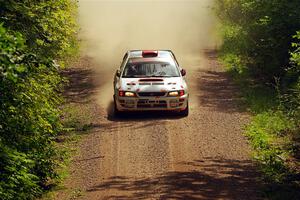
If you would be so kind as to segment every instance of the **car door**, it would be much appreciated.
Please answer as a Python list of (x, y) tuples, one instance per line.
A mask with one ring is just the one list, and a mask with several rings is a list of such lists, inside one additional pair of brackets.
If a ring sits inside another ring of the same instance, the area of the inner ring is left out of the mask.
[(115, 71), (113, 86), (115, 90), (116, 88), (116, 84), (119, 82), (123, 66), (124, 66), (126, 62), (128, 57), (128, 53), (127, 52), (124, 56), (120, 66), (119, 69), (117, 69), (116, 73)]

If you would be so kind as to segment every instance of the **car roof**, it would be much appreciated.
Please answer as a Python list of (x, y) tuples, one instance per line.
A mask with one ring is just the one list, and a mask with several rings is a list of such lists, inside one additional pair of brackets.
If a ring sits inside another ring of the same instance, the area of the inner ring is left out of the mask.
[(175, 57), (171, 50), (129, 50), (128, 53), (129, 58), (143, 58), (143, 52), (147, 51), (149, 52), (153, 51), (151, 52), (157, 52), (157, 54), (156, 58), (171, 58)]

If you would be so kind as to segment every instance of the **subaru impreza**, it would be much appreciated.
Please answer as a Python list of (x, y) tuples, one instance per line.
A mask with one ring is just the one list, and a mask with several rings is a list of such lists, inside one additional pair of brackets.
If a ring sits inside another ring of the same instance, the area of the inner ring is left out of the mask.
[(153, 110), (160, 111), (174, 111), (182, 116), (188, 116), (189, 110), (188, 100), (189, 96), (188, 89), (185, 77), (186, 75), (186, 71), (180, 67), (173, 52), (169, 50), (130, 50), (124, 56), (120, 68), (116, 71), (114, 79), (114, 110), (115, 114), (120, 114), (121, 112), (136, 111), (149, 111)]

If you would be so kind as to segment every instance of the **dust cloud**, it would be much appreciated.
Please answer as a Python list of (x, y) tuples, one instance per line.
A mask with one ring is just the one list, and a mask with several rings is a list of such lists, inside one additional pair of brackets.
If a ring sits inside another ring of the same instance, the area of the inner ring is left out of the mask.
[(216, 28), (216, 20), (212, 12), (213, 0), (79, 0), (79, 23), (81, 27), (80, 36), (83, 42), (83, 53), (93, 58), (97, 64), (95, 65), (97, 69), (103, 75), (99, 78), (106, 83), (102, 87), (101, 92), (107, 94), (107, 98), (102, 97), (98, 99), (100, 103), (106, 105), (111, 101), (112, 93), (112, 84), (114, 72), (119, 66), (122, 58), (126, 51), (132, 49), (170, 49), (174, 52), (183, 68), (190, 69), (200, 68), (203, 65), (201, 53), (203, 49), (210, 48), (215, 48), (217, 44), (215, 26)]

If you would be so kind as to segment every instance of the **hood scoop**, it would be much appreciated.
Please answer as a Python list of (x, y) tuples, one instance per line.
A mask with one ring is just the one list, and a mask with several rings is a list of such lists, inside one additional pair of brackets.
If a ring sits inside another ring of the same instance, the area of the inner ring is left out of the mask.
[(162, 82), (163, 80), (164, 79), (150, 78), (142, 78), (144, 79), (139, 79), (139, 82)]

